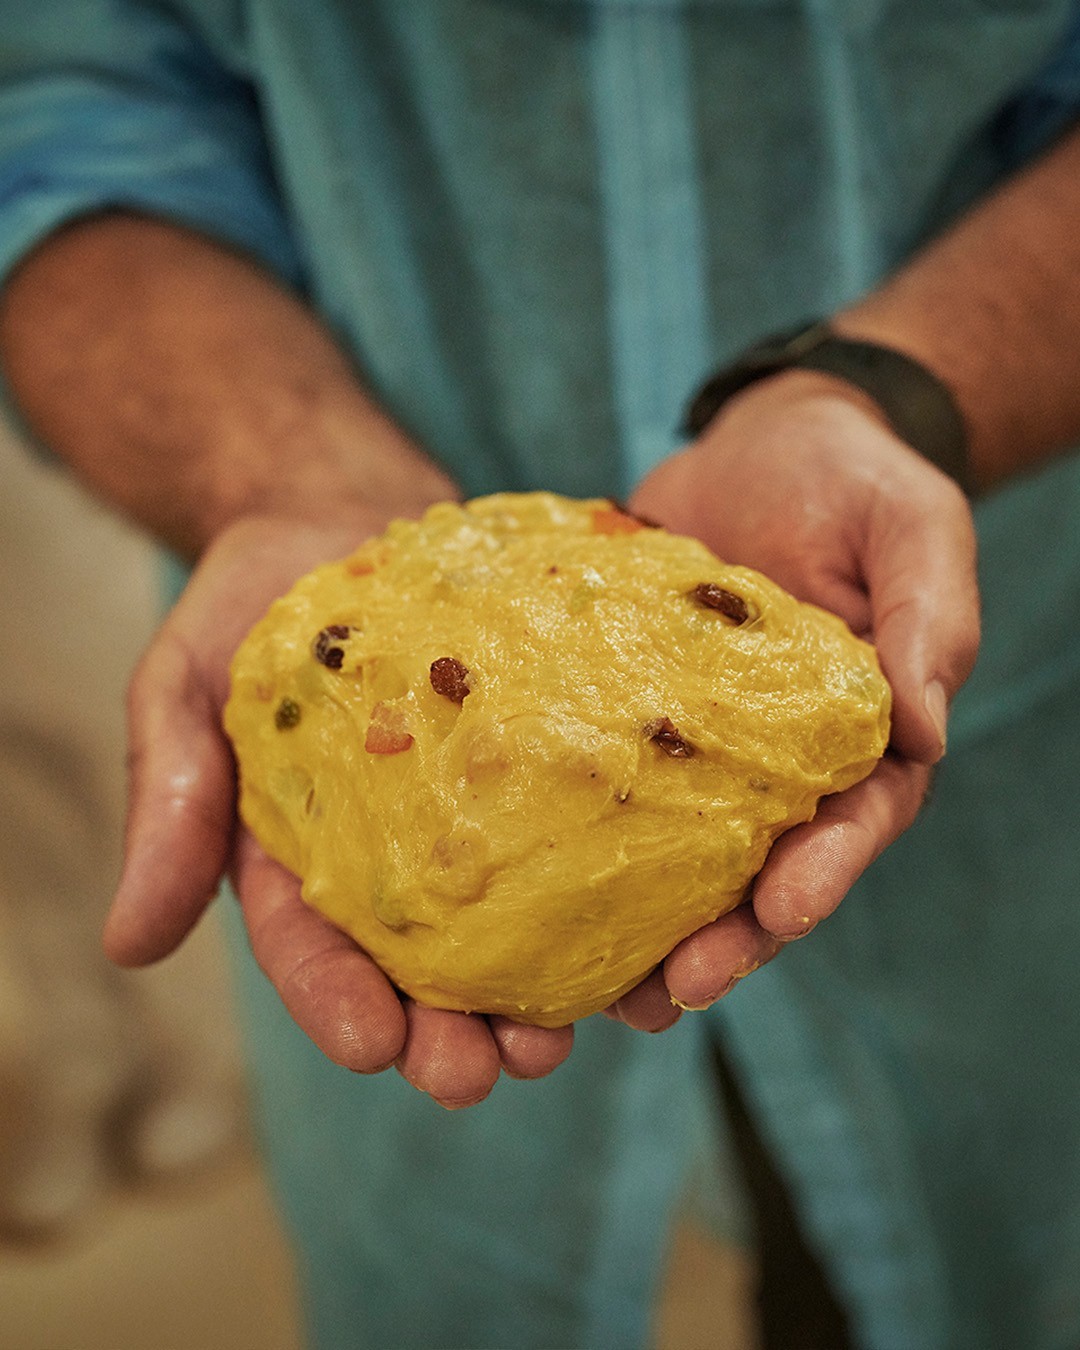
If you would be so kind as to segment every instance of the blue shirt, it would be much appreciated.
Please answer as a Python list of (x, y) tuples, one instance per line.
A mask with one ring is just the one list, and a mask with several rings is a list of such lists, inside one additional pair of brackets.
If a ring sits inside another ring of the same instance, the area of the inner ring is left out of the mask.
[[(63, 220), (115, 204), (178, 219), (248, 252), (310, 299), (351, 352), (378, 399), (473, 493), (503, 488), (622, 494), (675, 444), (682, 405), (708, 369), (749, 340), (854, 298), (1073, 116), (1079, 86), (1065, 0), (320, 0), (180, 0), (168, 6), (124, 0), (8, 1), (0, 17), (0, 272)], [(391, 1076), (356, 1081), (322, 1061), (242, 959), (239, 964), (268, 1154), (297, 1243), (319, 1345), (632, 1345), (642, 1340), (667, 1215), (692, 1166), (720, 1221), (738, 1224), (737, 1191), (710, 1103), (703, 1048), (710, 1034), (724, 1035), (821, 1252), (849, 1303), (860, 1344), (892, 1350), (983, 1350), (992, 1343), (1051, 1350), (1080, 1342), (1080, 1085), (1074, 1072), (1080, 1024), (1075, 985), (1077, 847), (1061, 823), (1080, 819), (1080, 565), (1077, 463), (1068, 459), (979, 507), (987, 633), (981, 665), (956, 705), (949, 757), (925, 814), (809, 943), (798, 944), (713, 1011), (652, 1040), (592, 1018), (568, 1064), (544, 1084), (502, 1083), (485, 1106), (450, 1118)]]

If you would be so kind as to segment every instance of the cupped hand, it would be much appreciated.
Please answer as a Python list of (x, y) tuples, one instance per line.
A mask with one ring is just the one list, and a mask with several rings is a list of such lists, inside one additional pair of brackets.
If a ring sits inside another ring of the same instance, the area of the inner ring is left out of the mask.
[(933, 764), (944, 754), (948, 704), (973, 667), (980, 634), (974, 532), (969, 506), (957, 486), (892, 434), (868, 400), (843, 382), (808, 372), (789, 372), (751, 386), (728, 405), (695, 443), (665, 461), (644, 479), (629, 503), (632, 511), (704, 541), (723, 561), (758, 568), (800, 598), (831, 610), (875, 645), (894, 696), (890, 749), (869, 779), (822, 802), (814, 820), (790, 830), (775, 844), (744, 905), (683, 940), (655, 972), (609, 1011), (635, 1028), (659, 1031), (677, 1019), (681, 1007), (704, 1008), (831, 913), (866, 867), (912, 823), (924, 798)]
[(359, 946), (301, 901), (299, 880), (267, 856), (236, 818), (236, 783), (232, 751), (221, 727), (232, 656), (249, 628), (293, 581), (320, 562), (343, 556), (386, 525), (385, 518), (358, 512), (344, 524), (320, 525), (277, 518), (246, 519), (226, 528), (208, 548), (179, 601), (162, 626), (133, 676), (128, 696), (130, 784), (124, 870), (105, 930), (105, 951), (121, 965), (152, 963), (175, 949), (200, 918), (228, 872), (241, 905), (253, 952), (293, 1018), (330, 1059), (360, 1073), (374, 1073), (395, 1065), (405, 1078), (446, 1107), (469, 1105), (487, 1096), (502, 1070), (518, 1078), (543, 1077), (565, 1059), (572, 1045), (572, 1028), (549, 1030), (517, 1025), (504, 1019), (430, 1009), (403, 997)]

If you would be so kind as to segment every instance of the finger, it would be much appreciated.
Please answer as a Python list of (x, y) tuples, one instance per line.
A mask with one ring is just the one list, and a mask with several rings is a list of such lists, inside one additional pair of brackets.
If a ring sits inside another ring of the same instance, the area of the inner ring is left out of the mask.
[(666, 960), (663, 967), (665, 982), (671, 998), (681, 1007), (690, 1010), (702, 1010), (731, 991), (734, 985), (772, 958), (781, 947), (776, 939), (763, 930), (749, 904), (743, 904), (680, 942)]
[(678, 1021), (683, 1011), (673, 1002), (665, 981), (663, 970), (658, 967), (638, 985), (614, 1004), (612, 1010), (616, 1018), (634, 1029), (653, 1033), (665, 1030)]
[(477, 1104), (489, 1094), (498, 1078), (500, 1070), (499, 1052), (487, 1019), (481, 1015), (431, 1008), (406, 999), (407, 1036), (405, 1046), (397, 1061), (397, 1069), (407, 1081), (449, 1110)]
[(242, 635), (272, 597), (319, 558), (367, 533), (366, 522), (330, 527), (249, 520), (229, 529), (212, 545), (133, 676), (128, 702), (130, 784), (124, 871), (103, 937), (107, 954), (122, 965), (140, 965), (162, 957), (179, 944), (214, 895), (230, 854), (235, 806), (234, 761), (220, 726), (221, 710), (227, 697), (229, 660)]
[(250, 835), (243, 833), (238, 844), (234, 878), (255, 958), (296, 1023), (332, 1061), (359, 1073), (375, 1073), (393, 1065), (405, 1045), (406, 1021), (400, 1000), (386, 976), (351, 939), (302, 902), (298, 879), (266, 855)]
[(488, 1021), (500, 1057), (502, 1068), (509, 1076), (520, 1079), (534, 1079), (546, 1076), (552, 1072), (569, 1056), (573, 1045), (574, 1030), (572, 1025), (552, 1029), (520, 1024), (503, 1017), (491, 1016)]
[(803, 936), (833, 911), (868, 865), (913, 822), (925, 795), (931, 772), (924, 766), (911, 763), (889, 753), (867, 779), (852, 788), (822, 800), (814, 820), (789, 831), (776, 842), (754, 884), (752, 901), (755, 915), (765, 931), (784, 942)]
[(195, 665), (184, 645), (165, 627), (152, 644), (131, 681), (128, 704), (130, 781), (124, 869), (105, 927), (104, 946), (111, 959), (123, 965), (142, 965), (160, 958), (174, 949), (197, 921), (216, 892), (227, 862), (232, 836), (234, 781), (233, 759)]
[(939, 474), (927, 481), (921, 473), (902, 509), (895, 500), (878, 506), (872, 521), (865, 560), (866, 579), (872, 604), (874, 637), (883, 669), (893, 689), (893, 745), (906, 757), (927, 765), (936, 762), (945, 751), (947, 707), (973, 666), (979, 643), (979, 604), (976, 571), (976, 540), (970, 510), (960, 490)]

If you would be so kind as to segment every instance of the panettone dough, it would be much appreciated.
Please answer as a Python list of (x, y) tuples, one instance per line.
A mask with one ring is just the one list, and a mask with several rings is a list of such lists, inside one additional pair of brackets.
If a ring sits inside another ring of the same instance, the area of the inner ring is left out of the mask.
[(425, 1003), (555, 1027), (601, 1009), (632, 987), (685, 936), (739, 903), (777, 834), (813, 815), (820, 796), (848, 787), (869, 773), (888, 742), (889, 692), (873, 651), (831, 614), (797, 601), (757, 572), (724, 565), (699, 542), (645, 525), (603, 500), (576, 501), (536, 492), (436, 505), (418, 522), (398, 521), (343, 561), (319, 567), (271, 607), (238, 649), (225, 721), (241, 767), (241, 815), (268, 852), (303, 879), (304, 898), (354, 937), (407, 993)]

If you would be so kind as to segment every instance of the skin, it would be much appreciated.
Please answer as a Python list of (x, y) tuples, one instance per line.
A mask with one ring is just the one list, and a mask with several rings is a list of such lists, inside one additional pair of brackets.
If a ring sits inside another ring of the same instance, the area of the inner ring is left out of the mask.
[[(80, 221), (51, 235), (21, 265), (0, 297), (0, 362), (28, 424), (92, 489), (197, 565), (190, 584), (133, 675), (129, 699), (131, 786), (125, 867), (105, 934), (106, 951), (121, 965), (141, 965), (169, 954), (197, 922), (226, 872), (234, 882), (256, 957), (296, 1021), (330, 1058), (360, 1073), (396, 1069), (447, 1108), (482, 1101), (502, 1072), (526, 1079), (550, 1073), (571, 1051), (572, 1028), (552, 1031), (420, 1007), (399, 996), (364, 953), (301, 902), (297, 881), (266, 857), (235, 819), (235, 768), (220, 726), (231, 652), (271, 599), (318, 561), (341, 555), (390, 520), (457, 492), (452, 482), (366, 395), (361, 378), (315, 315), (255, 265), (202, 237), (147, 218), (118, 213)], [(687, 939), (609, 1014), (640, 1030), (661, 1031), (687, 1008), (706, 1007), (833, 911), (862, 870), (912, 822), (945, 744), (947, 706), (972, 667), (979, 638), (971, 513), (959, 489), (891, 434), (871, 400), (838, 379), (791, 371), (758, 383), (730, 402), (696, 442), (663, 463), (640, 484), (630, 506), (674, 529), (697, 535), (726, 559), (760, 568), (798, 595), (829, 607), (877, 644), (896, 697), (894, 743), (876, 773), (778, 841), (744, 906)], [(1070, 137), (872, 295), (835, 318), (840, 331), (886, 342), (920, 359), (952, 387), (969, 426), (974, 477), (986, 487), (1043, 461), (1080, 433), (1080, 344), (1069, 331), (1080, 309), (1076, 219), (1080, 219), (1080, 136)]]

